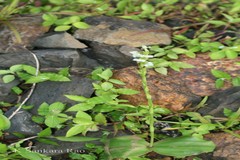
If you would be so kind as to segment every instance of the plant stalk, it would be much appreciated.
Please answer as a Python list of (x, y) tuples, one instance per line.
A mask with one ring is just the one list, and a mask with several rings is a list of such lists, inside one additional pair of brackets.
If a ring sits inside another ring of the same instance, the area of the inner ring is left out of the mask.
[(144, 65), (140, 64), (140, 68), (139, 72), (142, 80), (143, 89), (146, 96), (147, 102), (148, 102), (149, 110), (149, 118), (150, 134), (150, 143), (149, 147), (153, 147), (154, 139), (154, 108), (152, 100), (152, 97), (149, 90), (147, 83), (147, 69)]

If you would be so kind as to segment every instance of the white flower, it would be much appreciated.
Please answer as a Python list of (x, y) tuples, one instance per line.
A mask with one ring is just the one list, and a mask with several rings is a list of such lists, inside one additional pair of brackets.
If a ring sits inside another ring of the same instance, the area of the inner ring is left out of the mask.
[(141, 57), (141, 54), (137, 51), (132, 51), (130, 52), (134, 58), (137, 57)]
[(225, 48), (225, 46), (220, 46), (217, 48), (221, 49)]
[(143, 45), (142, 48), (144, 51), (148, 51), (148, 50), (150, 47)]
[(148, 62), (143, 66), (148, 67), (153, 67), (155, 65), (151, 62)]
[(146, 62), (146, 60), (142, 59), (138, 59), (134, 58), (133, 61), (140, 62)]

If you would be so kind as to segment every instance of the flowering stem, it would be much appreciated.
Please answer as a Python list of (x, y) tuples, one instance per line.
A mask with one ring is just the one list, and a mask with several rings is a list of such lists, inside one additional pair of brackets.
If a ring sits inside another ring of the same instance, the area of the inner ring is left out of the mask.
[(140, 62), (139, 68), (139, 72), (142, 80), (142, 84), (145, 95), (148, 103), (149, 109), (149, 118), (150, 134), (150, 143), (149, 147), (153, 147), (154, 139), (154, 108), (151, 95), (147, 84), (147, 68), (141, 63)]

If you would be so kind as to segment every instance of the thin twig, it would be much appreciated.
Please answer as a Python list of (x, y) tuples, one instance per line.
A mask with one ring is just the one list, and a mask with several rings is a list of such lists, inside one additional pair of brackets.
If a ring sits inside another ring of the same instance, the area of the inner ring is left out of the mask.
[(21, 141), (23, 142), (31, 139), (37, 138), (39, 136), (31, 136), (33, 137), (28, 137), (19, 141), (15, 143), (10, 144), (10, 146), (13, 146)]
[[(20, 105), (12, 114), (12, 115), (9, 116), (9, 120), (11, 120), (17, 113), (22, 107), (29, 99), (33, 93), (34, 90), (36, 86), (36, 83), (33, 83), (33, 84), (30, 91), (29, 92), (29, 93), (25, 99), (24, 99)], [(37, 76), (39, 72), (39, 69), (40, 65), (39, 61), (37, 57), (34, 53), (29, 50), (24, 46), (24, 50), (25, 49), (33, 56), (36, 63), (36, 71), (35, 76)]]

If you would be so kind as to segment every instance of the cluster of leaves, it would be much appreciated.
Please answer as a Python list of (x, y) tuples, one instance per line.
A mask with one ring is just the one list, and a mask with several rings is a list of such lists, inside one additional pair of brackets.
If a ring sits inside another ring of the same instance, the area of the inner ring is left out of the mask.
[(185, 46), (181, 48), (181, 52), (192, 58), (195, 58), (196, 54), (196, 53), (200, 52), (204, 53), (206, 52), (210, 52), (210, 54), (209, 55), (212, 60), (216, 60), (224, 58), (233, 59), (238, 57), (240, 49), (239, 41), (238, 40), (234, 41), (231, 41), (228, 39), (225, 40), (227, 41), (222, 43), (214, 40), (216, 34), (210, 31), (207, 31), (207, 32), (199, 34), (196, 38), (192, 39), (185, 37), (187, 36), (179, 35), (175, 35), (173, 40), (179, 44), (183, 45)]
[[(16, 76), (17, 77), (26, 84), (32, 84), (47, 81), (62, 81), (62, 82), (66, 81), (70, 81), (70, 79), (68, 77), (69, 73), (68, 72), (68, 68), (65, 68), (59, 71), (59, 73), (54, 73), (48, 72), (42, 73), (36, 70), (37, 69), (31, 66), (22, 64), (17, 64), (19, 65), (14, 65), (9, 68), (10, 69), (4, 70), (0, 70), (0, 75), (4, 75), (3, 76), (2, 78), (4, 83), (9, 83), (15, 80)], [(12, 88), (12, 89), (15, 93), (20, 94), (22, 93), (22, 91), (18, 86)], [(37, 76), (36, 74), (37, 72)]]
[(225, 72), (218, 70), (212, 69), (211, 71), (212, 75), (216, 78), (215, 85), (215, 87), (219, 89), (220, 88), (224, 87), (225, 80), (226, 81), (230, 81), (233, 86), (240, 86), (240, 76), (234, 77), (233, 77), (229, 74)]

